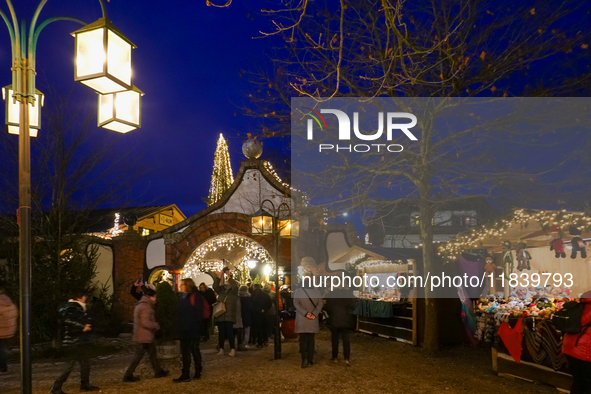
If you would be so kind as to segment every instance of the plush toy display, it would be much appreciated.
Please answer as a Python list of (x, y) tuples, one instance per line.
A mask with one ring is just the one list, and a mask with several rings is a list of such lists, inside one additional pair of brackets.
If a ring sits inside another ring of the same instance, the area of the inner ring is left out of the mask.
[(487, 274), (487, 275), (492, 273), (494, 274), (496, 267), (496, 263), (495, 265), (493, 257), (489, 256), (488, 255), (485, 259), (485, 265), (484, 267)]
[(527, 250), (527, 245), (525, 242), (521, 242), (516, 245), (516, 259), (518, 263), (517, 269), (522, 272), (524, 269), (531, 270), (530, 260), (532, 259), (531, 255)]
[(577, 254), (580, 250), (581, 254), (581, 258), (585, 259), (587, 258), (586, 247), (586, 242), (581, 239), (583, 238), (577, 237), (573, 237), (571, 241), (572, 245), (572, 249), (571, 258), (573, 259), (577, 258)]
[(561, 238), (557, 238), (550, 242), (551, 247), (550, 248), (551, 251), (555, 251), (555, 257), (558, 258), (563, 257), (561, 258), (566, 258), (565, 247), (564, 243)]
[(579, 251), (581, 252), (581, 257), (585, 260), (587, 256), (586, 251), (586, 242), (582, 240), (581, 236), (581, 232), (575, 225), (571, 225), (569, 230), (570, 234), (574, 236), (571, 241), (572, 249), (571, 258), (574, 259), (576, 258)]
[(511, 248), (512, 246), (511, 242), (507, 240), (506, 241), (502, 241), (503, 255), (502, 262), (505, 270), (505, 274), (508, 275), (513, 272), (514, 266), (514, 260)]

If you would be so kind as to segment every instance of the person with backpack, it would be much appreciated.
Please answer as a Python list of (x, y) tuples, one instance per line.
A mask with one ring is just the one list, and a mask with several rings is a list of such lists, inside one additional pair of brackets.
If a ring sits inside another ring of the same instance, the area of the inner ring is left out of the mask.
[(72, 346), (76, 354), (76, 359), (68, 362), (64, 371), (54, 383), (50, 390), (50, 394), (64, 394), (62, 387), (68, 378), (73, 369), (75, 363), (77, 360), (80, 366), (81, 391), (98, 391), (99, 388), (90, 384), (90, 358), (89, 351), (92, 327), (91, 320), (87, 312), (87, 294), (85, 290), (81, 289), (74, 289), (71, 294), (71, 299), (59, 310), (64, 326), (64, 332), (63, 344), (66, 346)]
[[(591, 290), (584, 293), (581, 297), (579, 304), (568, 308), (566, 303), (564, 309), (570, 308), (572, 312), (565, 311), (565, 314), (570, 312), (570, 316), (578, 315), (576, 317), (580, 323), (577, 327), (570, 328), (566, 327), (561, 328), (559, 322), (570, 320), (556, 316), (552, 319), (559, 330), (563, 329), (572, 332), (565, 332), (562, 347), (562, 352), (567, 358), (569, 365), (569, 369), (573, 377), (573, 383), (570, 392), (573, 394), (591, 394)], [(580, 328), (578, 333), (576, 328)]]
[(180, 377), (172, 380), (177, 383), (186, 382), (191, 382), (190, 372), (192, 356), (195, 366), (195, 371), (193, 379), (198, 379), (201, 377), (202, 367), (201, 362), (202, 360), (199, 346), (201, 338), (204, 334), (204, 326), (203, 322), (209, 317), (210, 310), (207, 301), (198, 290), (193, 280), (189, 278), (182, 279), (180, 287), (184, 295), (179, 301), (176, 313), (175, 322), (176, 337), (180, 340), (182, 359), (182, 373)]

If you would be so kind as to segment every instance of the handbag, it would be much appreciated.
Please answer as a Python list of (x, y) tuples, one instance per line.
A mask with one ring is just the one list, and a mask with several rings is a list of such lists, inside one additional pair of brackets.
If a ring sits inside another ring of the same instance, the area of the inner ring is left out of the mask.
[(220, 301), (213, 304), (213, 317), (217, 317), (216, 318), (226, 313), (226, 309), (225, 300), (226, 300), (227, 296), (226, 297), (224, 300), (225, 301)]

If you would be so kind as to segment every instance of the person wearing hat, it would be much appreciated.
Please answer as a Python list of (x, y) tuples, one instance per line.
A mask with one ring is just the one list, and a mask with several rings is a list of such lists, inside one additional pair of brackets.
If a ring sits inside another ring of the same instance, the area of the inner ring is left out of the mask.
[(4, 347), (4, 340), (11, 338), (15, 335), (18, 325), (17, 323), (18, 311), (15, 305), (10, 298), (6, 295), (2, 289), (0, 289), (0, 373), (7, 372), (7, 365)]
[(161, 368), (157, 356), (157, 352), (155, 342), (155, 333), (160, 327), (155, 316), (155, 308), (156, 294), (154, 286), (146, 283), (143, 287), (142, 297), (135, 307), (134, 314), (133, 339), (137, 344), (134, 358), (124, 374), (123, 382), (134, 382), (140, 379), (132, 375), (147, 351), (150, 361), (155, 373), (155, 377), (158, 378), (169, 376), (169, 372)]
[(98, 391), (99, 388), (90, 384), (90, 366), (88, 350), (90, 343), (90, 334), (92, 330), (91, 320), (87, 312), (87, 307), (86, 302), (87, 298), (86, 291), (82, 289), (77, 289), (72, 291), (71, 295), (72, 297), (59, 311), (64, 323), (64, 334), (63, 343), (67, 346), (73, 346), (76, 350), (76, 358), (67, 364), (66, 368), (54, 383), (50, 390), (50, 394), (65, 394), (62, 390), (62, 386), (68, 378), (77, 360), (80, 366), (81, 391)]

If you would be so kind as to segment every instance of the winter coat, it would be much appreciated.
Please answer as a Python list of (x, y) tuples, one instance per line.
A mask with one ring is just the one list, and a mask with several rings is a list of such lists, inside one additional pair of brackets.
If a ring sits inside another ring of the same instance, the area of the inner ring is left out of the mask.
[(82, 303), (74, 300), (69, 300), (59, 311), (59, 313), (62, 317), (64, 328), (64, 332), (63, 343), (66, 345), (82, 344), (90, 342), (90, 331), (84, 332), (83, 330), (86, 325), (91, 323), (91, 319)]
[(276, 314), (275, 302), (276, 300), (276, 292), (275, 292), (271, 290), (263, 290), (263, 292), (267, 294), (271, 300), (271, 306), (267, 312), (266, 314), (269, 316), (275, 316)]
[(10, 298), (4, 293), (0, 293), (0, 339), (12, 338), (15, 334), (17, 329), (17, 323), (18, 311), (16, 307)]
[(235, 323), (236, 319), (238, 295), (238, 284), (234, 279), (230, 278), (228, 279), (229, 287), (227, 288), (220, 282), (220, 278), (214, 278), (214, 289), (218, 294), (217, 302), (225, 302), (226, 311), (225, 313), (215, 318), (215, 323), (224, 322), (230, 322)]
[[(583, 334), (579, 333), (575, 334), (565, 334), (562, 347), (562, 352), (565, 354), (584, 361), (591, 362), (591, 326)], [(582, 327), (591, 323), (591, 291), (587, 291), (581, 298), (581, 301), (586, 303), (581, 320)]]
[(254, 310), (254, 313), (266, 313), (272, 306), (272, 302), (268, 294), (266, 294), (263, 290), (257, 289), (259, 290), (254, 290), (251, 296), (253, 306)]
[[(323, 305), (323, 301), (320, 293), (316, 288), (308, 289), (298, 288), (294, 295), (294, 305), (296, 310), (295, 333), (319, 333), (319, 318)], [(311, 313), (315, 315), (316, 319), (308, 319), (306, 316), (307, 313)]]
[(242, 315), (242, 305), (240, 297), (238, 295), (237, 299), (236, 304), (236, 320), (234, 325), (233, 326), (234, 329), (240, 329), (244, 328), (243, 324)]
[(152, 343), (155, 338), (155, 332), (161, 327), (156, 320), (154, 303), (148, 296), (143, 296), (135, 307), (134, 312), (133, 341), (140, 343)]
[(241, 308), (242, 324), (243, 328), (251, 327), (253, 324), (253, 306), (251, 294), (247, 292), (248, 293), (239, 293), (239, 297), (241, 304)]
[(328, 313), (328, 323), (331, 328), (354, 330), (355, 329), (356, 323), (356, 316), (351, 313), (356, 304), (357, 300), (351, 291), (341, 289), (337, 289), (331, 293), (331, 297), (326, 299), (326, 309)]
[(203, 308), (205, 307), (209, 308), (209, 305), (199, 290), (197, 292), (185, 294), (184, 297), (179, 300), (175, 316), (175, 337), (178, 339), (197, 339), (204, 334), (203, 317)]

